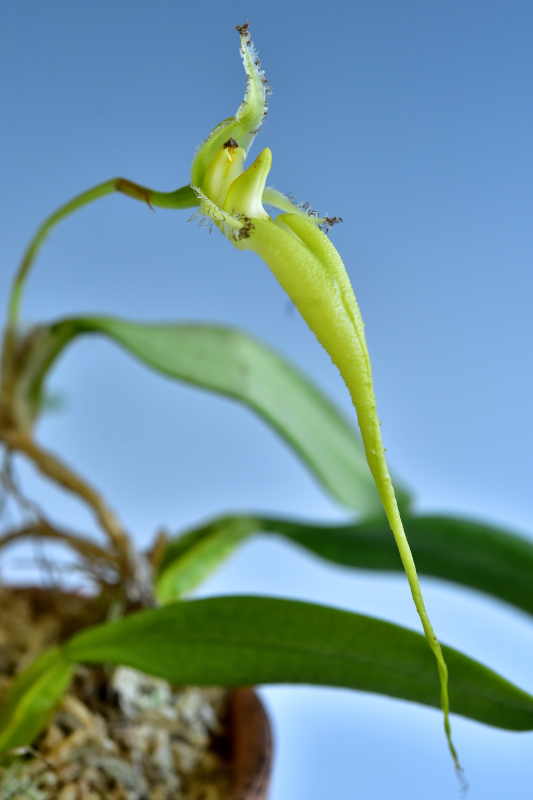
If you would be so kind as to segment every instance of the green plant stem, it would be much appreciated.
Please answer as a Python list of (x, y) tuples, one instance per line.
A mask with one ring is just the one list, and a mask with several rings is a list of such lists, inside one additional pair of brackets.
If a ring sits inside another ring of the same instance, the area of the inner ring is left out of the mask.
[(158, 207), (176, 209), (180, 209), (198, 206), (198, 201), (196, 195), (189, 186), (185, 186), (173, 192), (160, 192), (147, 188), (123, 178), (115, 178), (98, 185), (78, 195), (60, 207), (47, 218), (38, 229), (27, 247), (13, 283), (8, 309), (8, 328), (15, 328), (19, 316), (22, 294), (27, 276), (47, 236), (56, 224), (79, 209), (101, 198), (113, 193), (118, 192), (147, 203), (151, 207)]

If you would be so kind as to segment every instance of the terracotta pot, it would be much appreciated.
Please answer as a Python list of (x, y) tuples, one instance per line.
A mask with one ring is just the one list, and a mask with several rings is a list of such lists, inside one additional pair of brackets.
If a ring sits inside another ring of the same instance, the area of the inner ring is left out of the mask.
[(233, 691), (230, 696), (230, 720), (232, 751), (231, 756), (233, 767), (233, 785), (228, 800), (267, 800), (272, 759), (272, 737), (270, 725), (266, 712), (258, 696), (251, 688), (241, 688)]

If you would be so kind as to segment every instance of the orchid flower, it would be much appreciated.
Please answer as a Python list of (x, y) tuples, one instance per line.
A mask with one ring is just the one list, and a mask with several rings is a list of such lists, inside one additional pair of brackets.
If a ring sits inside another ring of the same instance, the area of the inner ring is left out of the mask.
[[(272, 160), (271, 149), (265, 148), (251, 165), (244, 169), (247, 153), (266, 114), (269, 89), (245, 25), (238, 29), (241, 36), (240, 50), (247, 76), (247, 87), (244, 99), (235, 116), (220, 123), (199, 149), (192, 164), (191, 185), (199, 200), (201, 213), (211, 220), (239, 250), (251, 250), (263, 259), (341, 373), (349, 391), (356, 411), (367, 460), (397, 545), (428, 643), (436, 658), (441, 684), (441, 699), (447, 739), (456, 767), (460, 769), (450, 730), (447, 667), (424, 604), (413, 558), (405, 533), (386, 461), (374, 393), (371, 368), (362, 318), (349, 278), (339, 254), (323, 230), (338, 220), (309, 214), (281, 193), (265, 186)], [(285, 212), (274, 219), (264, 210), (263, 203)]]
[[(349, 391), (356, 411), (367, 460), (394, 536), (428, 643), (436, 658), (441, 683), (441, 698), (447, 741), (458, 771), (460, 767), (450, 732), (447, 666), (424, 605), (415, 565), (405, 533), (386, 461), (374, 394), (370, 361), (361, 314), (348, 276), (339, 254), (325, 233), (338, 218), (320, 217), (305, 206), (296, 206), (289, 197), (266, 185), (272, 159), (271, 151), (266, 147), (251, 165), (244, 169), (248, 151), (266, 115), (269, 88), (249, 36), (248, 25), (238, 28), (241, 39), (240, 49), (247, 77), (246, 93), (236, 115), (220, 123), (197, 151), (192, 164), (190, 184), (172, 192), (158, 192), (122, 178), (115, 178), (80, 194), (53, 213), (39, 228), (27, 249), (14, 281), (9, 304), (4, 347), (4, 370), (9, 379), (17, 366), (19, 335), (18, 321), (23, 290), (32, 265), (49, 232), (57, 223), (85, 205), (114, 192), (120, 192), (155, 207), (176, 208), (199, 207), (199, 213), (214, 223), (238, 250), (252, 250), (263, 259), (341, 373)], [(283, 212), (274, 219), (264, 210), (264, 204)]]

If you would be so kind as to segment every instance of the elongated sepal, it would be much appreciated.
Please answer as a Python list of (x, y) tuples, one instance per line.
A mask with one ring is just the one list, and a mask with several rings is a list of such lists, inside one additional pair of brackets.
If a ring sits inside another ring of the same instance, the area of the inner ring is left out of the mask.
[(251, 219), (258, 218), (270, 220), (270, 216), (266, 212), (262, 205), (262, 198), (267, 178), (272, 162), (272, 156), (269, 148), (265, 148), (259, 155), (252, 165), (233, 181), (228, 190), (224, 206), (226, 211), (232, 214), (242, 215)]
[(386, 461), (373, 387), (371, 369), (363, 324), (354, 293), (340, 256), (328, 238), (308, 220), (295, 214), (282, 214), (272, 223), (260, 219), (254, 220), (254, 229), (249, 237), (234, 243), (241, 249), (251, 249), (260, 255), (270, 268), (340, 372), (350, 393), (357, 414), (366, 456), (393, 533), (428, 643), (436, 658), (441, 682), (441, 703), (445, 719), (445, 728), (449, 746), (457, 771), (461, 771), (456, 751), (452, 742), (449, 721), (448, 680), (446, 663), (425, 608), (413, 558), (405, 534)]
[(242, 26), (239, 30), (241, 37), (240, 50), (247, 78), (246, 92), (243, 100), (235, 116), (224, 120), (216, 127), (198, 150), (193, 161), (191, 169), (191, 183), (196, 186), (201, 186), (207, 169), (210, 162), (226, 141), (232, 138), (237, 141), (239, 146), (247, 153), (266, 115), (269, 86), (260, 67), (258, 56), (250, 40), (247, 26)]
[[(332, 224), (333, 219), (326, 216), (321, 216), (316, 210), (312, 210), (310, 203), (296, 204), (294, 200), (289, 196), (272, 187), (266, 186), (263, 192), (263, 204), (280, 210), (289, 213), (306, 218), (320, 227), (327, 228)], [(334, 221), (338, 221), (337, 217)]]
[[(328, 238), (306, 217), (294, 214), (282, 214), (273, 222), (257, 219), (249, 237), (236, 243), (237, 248), (254, 250), (266, 263), (341, 372), (351, 393), (361, 423), (369, 419), (375, 411), (371, 404), (371, 373), (364, 332), (364, 327), (350, 282), (338, 253)], [(369, 450), (377, 448), (372, 444)]]

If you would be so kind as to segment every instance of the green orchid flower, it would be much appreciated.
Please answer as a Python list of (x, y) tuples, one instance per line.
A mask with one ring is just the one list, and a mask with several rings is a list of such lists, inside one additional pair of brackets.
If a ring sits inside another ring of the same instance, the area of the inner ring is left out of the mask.
[[(403, 526), (387, 464), (376, 407), (370, 360), (365, 337), (364, 325), (351, 283), (339, 254), (323, 230), (337, 220), (310, 215), (279, 192), (265, 186), (272, 161), (271, 149), (265, 148), (248, 168), (244, 169), (247, 153), (266, 114), (268, 87), (249, 36), (247, 25), (239, 29), (241, 37), (241, 52), (247, 76), (247, 87), (244, 99), (235, 116), (220, 123), (197, 152), (192, 165), (192, 186), (200, 202), (200, 211), (222, 231), (237, 249), (253, 251), (263, 259), (341, 373), (349, 391), (356, 411), (368, 463), (396, 542), (428, 643), (436, 658), (441, 682), (441, 702), (444, 713), (446, 735), (456, 768), (460, 768), (450, 731), (447, 666), (424, 605), (415, 565)], [(263, 203), (285, 212), (274, 219), (264, 210)]]
[[(11, 411), (18, 373), (30, 344), (20, 331), (19, 316), (23, 291), (31, 268), (48, 234), (59, 222), (84, 206), (112, 193), (119, 192), (154, 207), (180, 209), (198, 207), (200, 214), (214, 223), (238, 250), (252, 250), (264, 260), (340, 371), (349, 391), (356, 411), (367, 460), (395, 539), (429, 646), (436, 657), (441, 685), (441, 699), (447, 739), (456, 767), (460, 768), (450, 733), (447, 666), (424, 605), (413, 557), (406, 537), (386, 461), (375, 400), (370, 362), (362, 319), (351, 284), (339, 254), (325, 233), (338, 219), (318, 216), (306, 206), (298, 206), (288, 197), (266, 185), (272, 159), (271, 151), (266, 147), (246, 170), (245, 161), (251, 145), (266, 116), (269, 88), (249, 36), (248, 25), (238, 28), (241, 39), (240, 47), (247, 78), (245, 97), (235, 116), (221, 122), (198, 150), (192, 163), (191, 183), (172, 192), (159, 192), (122, 178), (116, 178), (96, 186), (72, 199), (44, 221), (29, 244), (14, 280), (8, 307), (8, 324), (5, 335), (3, 358), (4, 379), (0, 391), (0, 422), (6, 416), (5, 424), (15, 425), (16, 420)], [(282, 212), (274, 219), (264, 210), (264, 204)], [(49, 358), (37, 352), (37, 361)]]

